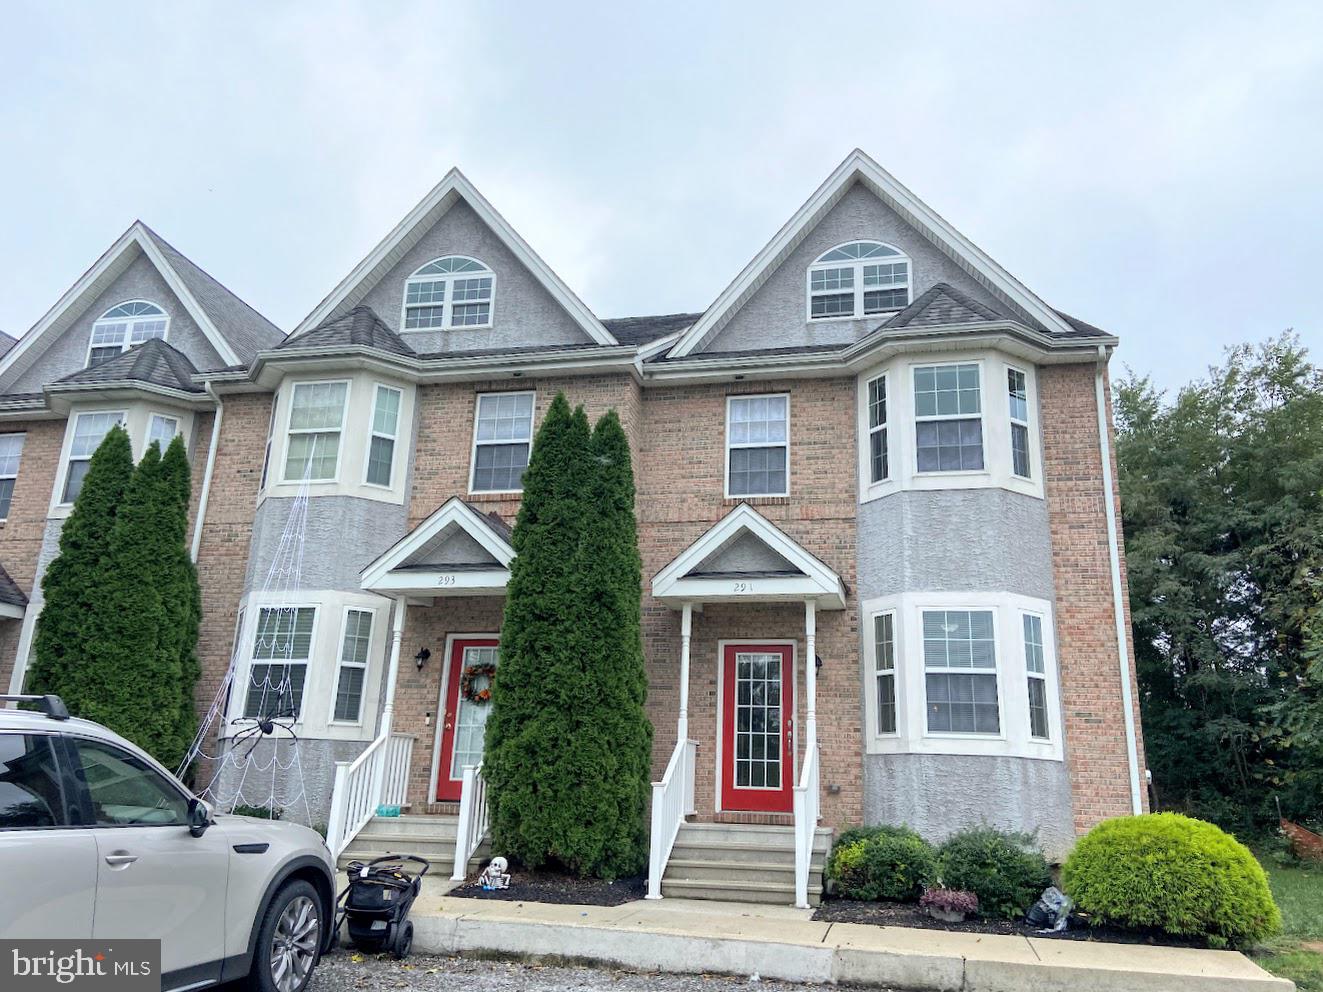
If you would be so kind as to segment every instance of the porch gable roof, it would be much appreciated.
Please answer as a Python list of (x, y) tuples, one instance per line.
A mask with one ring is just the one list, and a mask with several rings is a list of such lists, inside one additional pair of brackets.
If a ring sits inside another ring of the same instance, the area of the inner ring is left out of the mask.
[[(724, 602), (797, 602), (811, 599), (824, 609), (845, 609), (846, 586), (837, 573), (746, 503), (741, 503), (690, 545), (652, 578), (652, 596), (664, 604), (677, 607), (685, 603)], [(758, 547), (764, 554), (763, 561), (746, 551)], [(742, 544), (746, 549), (743, 559), (732, 553)]]
[(385, 594), (427, 596), (503, 594), (509, 578), (509, 566), (514, 557), (509, 527), (498, 518), (483, 513), (459, 497), (452, 497), (362, 571), (361, 588)]

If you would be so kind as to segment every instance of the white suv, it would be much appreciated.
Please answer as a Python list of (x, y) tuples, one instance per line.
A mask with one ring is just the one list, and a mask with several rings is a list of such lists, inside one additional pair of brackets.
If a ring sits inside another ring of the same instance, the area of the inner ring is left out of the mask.
[[(0, 938), (161, 939), (162, 990), (196, 988), (248, 976), (262, 992), (303, 992), (322, 951), (330, 946), (334, 903), (334, 866), (323, 840), (314, 830), (296, 824), (214, 813), (141, 749), (96, 723), (70, 718), (59, 698), (0, 696), (0, 889)], [(36, 701), (41, 713), (4, 708), (4, 701)]]

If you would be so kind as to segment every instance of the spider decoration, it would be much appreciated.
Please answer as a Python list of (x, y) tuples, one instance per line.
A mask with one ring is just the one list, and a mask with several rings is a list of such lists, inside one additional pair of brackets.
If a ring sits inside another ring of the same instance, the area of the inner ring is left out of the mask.
[[(242, 745), (247, 744), (247, 749), (241, 754), (241, 760), (246, 760), (263, 738), (270, 736), (274, 737), (278, 730), (288, 734), (289, 739), (297, 743), (298, 737), (293, 728), (298, 716), (291, 706), (285, 709), (261, 715), (250, 724), (235, 734), (233, 740), (233, 750), (237, 752)], [(237, 718), (231, 722), (237, 724), (244, 721), (244, 718)]]

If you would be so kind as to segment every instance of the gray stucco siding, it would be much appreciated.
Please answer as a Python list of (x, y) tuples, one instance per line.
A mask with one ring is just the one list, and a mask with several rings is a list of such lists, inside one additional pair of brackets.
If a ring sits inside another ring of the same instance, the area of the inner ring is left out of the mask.
[(0, 382), (0, 393), (40, 392), (43, 386), (85, 367), (93, 324), (110, 308), (122, 302), (138, 299), (154, 302), (168, 313), (169, 319), (166, 341), (189, 358), (198, 369), (214, 369), (226, 365), (146, 255), (140, 253), (107, 289), (96, 298), (65, 331), (44, 343), (43, 351), (15, 374), (8, 373)]
[(874, 316), (865, 320), (809, 322), (806, 318), (807, 268), (824, 252), (837, 245), (856, 240), (877, 240), (896, 246), (911, 258), (911, 301), (939, 282), (946, 282), (987, 305), (1001, 307), (991, 294), (945, 254), (864, 186), (857, 183), (851, 187), (710, 342), (701, 350), (709, 352), (852, 343), (878, 327), (888, 315)]
[(1007, 592), (1049, 600), (1053, 598), (1050, 533), (1045, 501), (1003, 489), (982, 489), (897, 492), (859, 505), (858, 523), (858, 596), (861, 601), (905, 592), (932, 591)]
[(990, 825), (999, 829), (1035, 833), (1049, 861), (1061, 862), (1074, 843), (1069, 775), (1064, 763), (1017, 757), (916, 754), (869, 754), (864, 759), (864, 811), (866, 824), (906, 824), (935, 844), (961, 829)]
[[(362, 569), (403, 536), (406, 528), (406, 507), (399, 505), (347, 496), (328, 495), (309, 497), (301, 571), (297, 577), (289, 577), (289, 589), (359, 591)], [(266, 497), (256, 511), (244, 592), (262, 590), (278, 549), (294, 500), (290, 498)]]
[[(287, 736), (278, 731), (276, 737), (263, 739), (254, 746), (247, 740), (239, 745), (240, 755), (252, 748), (247, 758), (238, 757), (224, 762), (208, 797), (227, 811), (235, 805), (266, 806), (272, 803), (281, 810), (283, 819), (324, 829), (328, 821), (337, 762), (353, 762), (370, 742), (301, 738), (295, 746)], [(273, 751), (279, 747), (279, 765), (272, 766)], [(286, 769), (277, 771), (279, 766), (292, 766)]]
[(493, 325), (489, 328), (404, 333), (404, 340), (417, 352), (436, 352), (559, 344), (590, 344), (590, 338), (494, 232), (461, 200), (451, 207), (408, 253), (367, 293), (363, 300), (391, 327), (399, 332), (405, 282), (417, 269), (431, 260), (448, 255), (467, 255), (485, 263), (495, 274)]

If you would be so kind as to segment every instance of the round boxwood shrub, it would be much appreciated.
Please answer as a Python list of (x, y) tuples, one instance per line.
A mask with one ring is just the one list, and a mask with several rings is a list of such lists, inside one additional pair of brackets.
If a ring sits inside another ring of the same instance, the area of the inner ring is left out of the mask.
[(852, 828), (844, 832), (834, 846), (828, 862), (828, 877), (835, 880), (842, 895), (855, 900), (917, 901), (925, 887), (935, 882), (937, 875), (937, 858), (933, 847), (912, 829), (896, 826)]
[(1118, 818), (1102, 822), (1079, 841), (1063, 868), (1063, 888), (1094, 921), (1130, 927), (1155, 927), (1172, 934), (1201, 936), (1217, 943), (1251, 944), (1281, 931), (1281, 915), (1272, 897), (1264, 870), (1245, 846), (1215, 825), (1178, 814), (1160, 813)]
[(1050, 873), (1045, 859), (1029, 835), (1002, 832), (987, 826), (962, 831), (952, 835), (939, 849), (940, 875), (944, 887), (972, 892), (978, 897), (980, 917), (1015, 919), (1021, 917), (1051, 882)]

